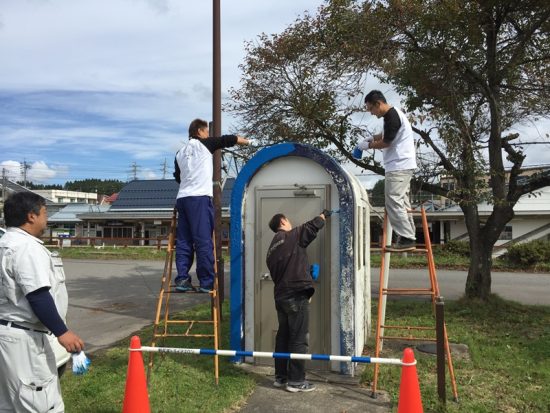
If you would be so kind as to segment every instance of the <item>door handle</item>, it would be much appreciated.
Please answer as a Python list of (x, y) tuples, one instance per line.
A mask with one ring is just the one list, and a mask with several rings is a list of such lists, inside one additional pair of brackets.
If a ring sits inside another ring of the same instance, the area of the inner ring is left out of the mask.
[(270, 274), (271, 273), (265, 273), (260, 275), (260, 280), (269, 280), (271, 279)]

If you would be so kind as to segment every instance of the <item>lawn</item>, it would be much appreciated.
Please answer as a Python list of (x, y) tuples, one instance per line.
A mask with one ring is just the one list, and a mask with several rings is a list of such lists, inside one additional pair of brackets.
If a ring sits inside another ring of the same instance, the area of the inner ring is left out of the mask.
[[(526, 306), (492, 297), (490, 303), (483, 305), (476, 302), (459, 301), (445, 303), (445, 312), (450, 341), (467, 345), (469, 350), (466, 355), (453, 356), (459, 394), (459, 404), (453, 402), (449, 379), (447, 380), (448, 398), (446, 410), (438, 404), (434, 356), (415, 351), (424, 408), (426, 412), (507, 412), (550, 412), (550, 393), (547, 388), (550, 381), (550, 308), (541, 306)], [(173, 355), (156, 355), (150, 387), (151, 410), (155, 412), (223, 412), (236, 407), (250, 394), (255, 384), (254, 378), (232, 365), (227, 357), (220, 357), (220, 385), (214, 385), (212, 357), (202, 356)], [(121, 412), (126, 375), (129, 340), (124, 340), (108, 350), (93, 355), (92, 370), (85, 376), (74, 376), (69, 372), (61, 379), (67, 412)], [(388, 301), (387, 318), (392, 324), (429, 325), (433, 320), (428, 303), (410, 300)], [(399, 387), (399, 369), (381, 365), (378, 388), (389, 392), (396, 407)], [(211, 347), (210, 341), (203, 339), (176, 339), (166, 339), (165, 346), (200, 348)], [(386, 344), (382, 357), (401, 357), (402, 349)], [(200, 306), (184, 317), (207, 318), (209, 306)], [(368, 366), (362, 376), (363, 386), (370, 386), (373, 368)], [(150, 343), (151, 327), (139, 332), (143, 346)], [(223, 348), (228, 348), (228, 322), (223, 325)]]
[(85, 246), (81, 247), (74, 247), (56, 248), (56, 250), (62, 258), (73, 259), (90, 259), (109, 260), (113, 259), (134, 260), (165, 260), (166, 256), (166, 249), (157, 250), (157, 248), (149, 247), (120, 247), (107, 246), (99, 248), (91, 246)]
[[(254, 378), (233, 365), (227, 357), (220, 357), (220, 378), (218, 387), (214, 382), (213, 358), (204, 356), (165, 354), (156, 354), (150, 380), (149, 389), (151, 412), (224, 412), (240, 404), (253, 390), (255, 383)], [(76, 413), (97, 413), (118, 412), (122, 410), (128, 359), (129, 338), (118, 343), (111, 348), (91, 356), (92, 362), (91, 368), (87, 375), (77, 376), (67, 373), (61, 379), (63, 394), (67, 412)], [(161, 345), (166, 347), (213, 348), (212, 339), (186, 338), (169, 338)], [(188, 319), (209, 319), (210, 308), (209, 304), (200, 306), (182, 315)], [(140, 337), (142, 345), (147, 346), (151, 344), (152, 328), (148, 327), (137, 333)], [(229, 324), (224, 322), (222, 334), (224, 338), (222, 348), (228, 348)], [(144, 353), (144, 360), (146, 367), (149, 359), (148, 353)], [(225, 304), (224, 313), (229, 315), (227, 303)]]
[[(81, 247), (69, 247), (51, 250), (57, 250), (62, 258), (77, 259), (95, 259), (108, 260), (112, 259), (133, 260), (164, 260), (166, 256), (166, 249), (158, 250), (152, 247), (117, 247), (107, 246), (99, 248), (91, 246), (83, 246)], [(464, 254), (455, 253), (446, 251), (440, 248), (434, 248), (434, 257), (437, 263), (438, 269), (448, 269), (467, 270), (469, 263), (469, 257)], [(550, 272), (550, 263), (540, 262), (533, 266), (518, 266), (504, 259), (498, 258), (493, 261), (493, 271), (541, 272)], [(426, 268), (426, 258), (425, 254), (418, 254), (411, 253), (407, 254), (392, 254), (392, 268)], [(380, 254), (371, 254), (371, 265), (375, 267), (379, 266), (380, 260)], [(229, 259), (227, 250), (224, 250), (224, 259), (227, 263)]]
[[(447, 374), (447, 410), (438, 404), (435, 356), (415, 351), (424, 408), (426, 412), (482, 412), (486, 413), (503, 412), (509, 413), (524, 412), (550, 412), (550, 393), (547, 388), (550, 381), (550, 308), (542, 306), (525, 306), (492, 296), (488, 304), (465, 300), (445, 302), (445, 314), (450, 343), (466, 344), (469, 350), (465, 355), (452, 354), (459, 395), (459, 403), (453, 402), (450, 380)], [(386, 317), (394, 325), (429, 325), (434, 322), (430, 312), (430, 304), (409, 300), (388, 301)], [(393, 400), (397, 400), (401, 372), (381, 365), (378, 388), (389, 391)], [(401, 349), (387, 341), (382, 353), (382, 357), (401, 357)], [(367, 368), (362, 377), (363, 383), (369, 386), (373, 370)]]

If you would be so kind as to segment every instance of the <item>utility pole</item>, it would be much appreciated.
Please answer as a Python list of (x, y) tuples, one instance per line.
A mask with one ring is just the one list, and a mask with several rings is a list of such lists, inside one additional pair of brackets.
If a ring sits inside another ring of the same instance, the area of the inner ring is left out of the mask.
[[(221, 136), (221, 34), (220, 0), (213, 0), (213, 104), (212, 108), (213, 116), (213, 126), (211, 134), (217, 137)], [(215, 218), (215, 240), (219, 291), (221, 304), (224, 300), (224, 262), (222, 253), (221, 236), (221, 223), (222, 219), (221, 214), (221, 150), (217, 150), (214, 154), (213, 159), (213, 195)]]

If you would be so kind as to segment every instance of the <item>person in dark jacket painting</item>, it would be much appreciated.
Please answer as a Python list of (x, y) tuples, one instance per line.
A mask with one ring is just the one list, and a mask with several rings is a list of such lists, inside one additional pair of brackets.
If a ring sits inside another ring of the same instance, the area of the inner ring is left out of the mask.
[[(269, 223), (271, 230), (276, 233), (271, 243), (267, 253), (266, 263), (274, 283), (274, 295), (279, 325), (276, 337), (275, 352), (292, 353), (308, 353), (309, 313), (309, 301), (314, 293), (314, 288), (306, 248), (316, 237), (320, 229), (324, 226), (326, 217), (330, 215), (330, 211), (325, 210), (320, 215), (305, 223), (294, 228), (286, 216), (280, 213), (273, 216)], [(275, 387), (285, 387), (288, 392), (310, 392), (316, 387), (305, 379), (305, 360), (299, 360), (275, 359)]]

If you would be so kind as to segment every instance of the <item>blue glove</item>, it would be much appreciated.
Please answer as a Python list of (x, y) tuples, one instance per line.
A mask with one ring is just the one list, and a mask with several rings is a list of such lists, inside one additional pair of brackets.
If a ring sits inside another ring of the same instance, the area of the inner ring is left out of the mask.
[(310, 273), (314, 281), (316, 281), (317, 280), (319, 276), (320, 270), (319, 264), (312, 264), (310, 267)]

